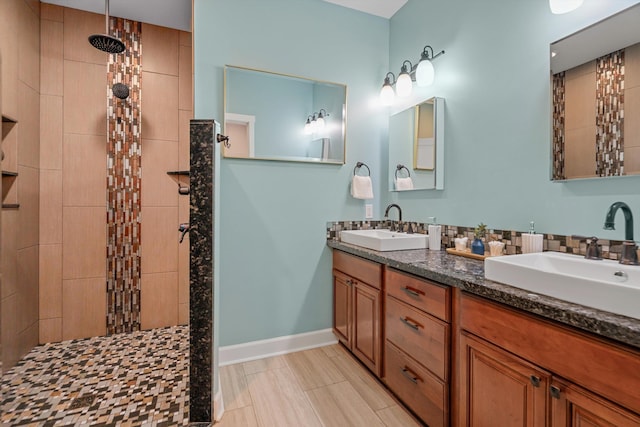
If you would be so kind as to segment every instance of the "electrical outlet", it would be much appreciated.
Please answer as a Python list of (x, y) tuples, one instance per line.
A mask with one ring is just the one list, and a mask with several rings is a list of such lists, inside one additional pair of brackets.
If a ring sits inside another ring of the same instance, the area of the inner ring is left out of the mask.
[(373, 218), (373, 205), (371, 204), (365, 204), (365, 219), (369, 219)]

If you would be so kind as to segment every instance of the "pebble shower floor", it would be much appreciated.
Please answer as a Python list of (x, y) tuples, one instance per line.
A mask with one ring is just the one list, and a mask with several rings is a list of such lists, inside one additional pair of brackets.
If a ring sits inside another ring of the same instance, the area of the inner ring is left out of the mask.
[(2, 393), (1, 426), (58, 426), (81, 425), (108, 426), (169, 426), (188, 425), (188, 393), (189, 331), (188, 326), (178, 326), (131, 333), (62, 342), (37, 346), (13, 368), (5, 373), (1, 380)]

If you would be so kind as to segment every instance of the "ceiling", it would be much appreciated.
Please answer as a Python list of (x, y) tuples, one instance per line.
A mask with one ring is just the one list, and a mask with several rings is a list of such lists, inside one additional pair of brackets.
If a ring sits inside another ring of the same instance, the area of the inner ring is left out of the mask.
[[(186, 31), (191, 31), (191, 6), (192, 0), (109, 0), (109, 15)], [(324, 1), (388, 19), (408, 1), (406, 0), (324, 0)], [(103, 14), (105, 10), (105, 0), (41, 0), (42, 2)]]
[(349, 8), (357, 10), (374, 15), (389, 19), (409, 0), (323, 0), (325, 1)]

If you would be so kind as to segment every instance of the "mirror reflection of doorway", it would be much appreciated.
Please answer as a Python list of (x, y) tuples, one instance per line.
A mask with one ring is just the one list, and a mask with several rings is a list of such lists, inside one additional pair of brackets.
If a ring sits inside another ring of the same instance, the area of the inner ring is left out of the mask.
[(230, 147), (224, 147), (226, 157), (251, 158), (255, 157), (254, 136), (255, 116), (227, 113), (225, 119), (225, 133), (229, 138), (231, 145)]

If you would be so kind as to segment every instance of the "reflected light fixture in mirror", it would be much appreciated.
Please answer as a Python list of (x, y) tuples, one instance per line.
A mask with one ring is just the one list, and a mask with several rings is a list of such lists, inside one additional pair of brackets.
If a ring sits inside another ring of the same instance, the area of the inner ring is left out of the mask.
[(325, 109), (320, 109), (319, 113), (314, 112), (313, 115), (309, 115), (304, 126), (304, 134), (309, 135), (314, 133), (321, 132), (325, 127), (325, 117), (329, 117), (329, 113), (327, 113)]
[[(316, 130), (320, 130), (324, 129), (325, 125), (325, 121), (324, 117), (328, 117), (330, 115), (324, 109), (320, 109), (318, 113), (318, 117), (316, 121)], [(324, 115), (323, 113), (324, 110)]]
[(570, 12), (576, 9), (582, 5), (583, 0), (549, 0), (549, 4), (552, 14), (562, 14)]
[(393, 85), (396, 85), (396, 90), (398, 97), (410, 97), (412, 90), (412, 82), (416, 81), (417, 85), (421, 87), (432, 85), (435, 75), (435, 71), (432, 62), (432, 60), (445, 53), (444, 49), (435, 55), (431, 46), (427, 45), (423, 49), (420, 60), (416, 66), (413, 66), (412, 62), (408, 60), (403, 61), (397, 80), (392, 72), (387, 72), (380, 94), (380, 100), (383, 105), (392, 105), (396, 94), (393, 89)]

